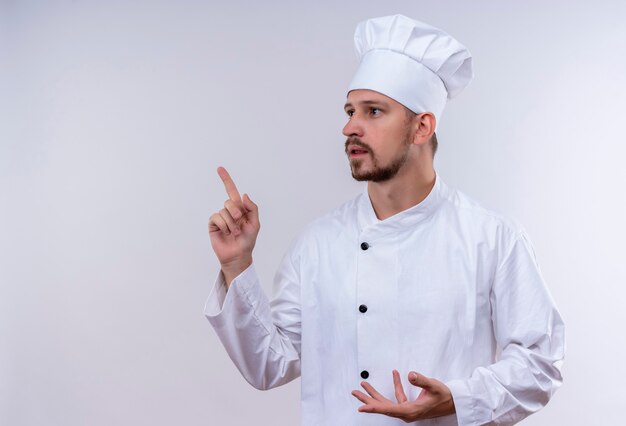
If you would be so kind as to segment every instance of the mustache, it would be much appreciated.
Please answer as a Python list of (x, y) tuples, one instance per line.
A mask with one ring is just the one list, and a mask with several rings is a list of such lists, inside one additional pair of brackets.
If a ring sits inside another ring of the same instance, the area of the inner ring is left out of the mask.
[(348, 146), (350, 145), (354, 145), (364, 149), (371, 153), (372, 152), (371, 148), (367, 144), (363, 142), (357, 137), (353, 136), (348, 138), (345, 143), (344, 148), (345, 153), (348, 154)]

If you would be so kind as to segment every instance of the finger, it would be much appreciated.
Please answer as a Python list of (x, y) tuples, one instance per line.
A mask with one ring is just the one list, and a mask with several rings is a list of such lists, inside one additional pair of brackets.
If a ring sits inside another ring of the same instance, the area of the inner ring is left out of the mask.
[(431, 379), (423, 375), (413, 371), (408, 374), (410, 383), (414, 385), (430, 391), (432, 389), (434, 384)]
[(250, 212), (254, 213), (258, 212), (258, 207), (250, 198), (248, 194), (244, 194), (243, 199), (243, 205), (248, 212)]
[(235, 235), (239, 235), (240, 231), (240, 229), (230, 214), (227, 209), (224, 209), (220, 210), (219, 214), (224, 221), (225, 221), (229, 231)]
[(379, 408), (372, 405), (367, 404), (358, 408), (359, 413), (360, 412), (367, 413), (374, 413), (385, 414), (387, 413), (383, 413)]
[(217, 213), (215, 213), (210, 217), (209, 222), (209, 232), (215, 232), (220, 231), (227, 235), (230, 235), (230, 232), (226, 223), (222, 217)]
[(239, 193), (234, 182), (224, 167), (218, 167), (217, 172), (224, 184), (227, 193), (230, 199), (236, 202), (241, 202), (241, 198)]
[(248, 213), (248, 216), (250, 220), (254, 225), (258, 225), (259, 223), (258, 207), (250, 198), (248, 194), (244, 194), (243, 199), (243, 203), (244, 207)]
[(242, 210), (243, 208), (244, 207), (240, 204), (236, 204), (233, 200), (229, 199), (225, 201), (224, 205), (225, 209), (229, 212), (231, 216), (236, 222), (243, 217), (244, 213)]
[(356, 397), (366, 405), (358, 407), (359, 412), (383, 414), (392, 417), (401, 417), (399, 410), (398, 411), (399, 406), (394, 405), (391, 401), (383, 402), (378, 401), (366, 395), (359, 391), (354, 390), (351, 394)]
[(399, 372), (397, 370), (393, 370), (393, 374), (392, 372), (394, 385), (396, 399), (397, 399), (398, 403), (403, 403), (407, 401), (407, 398), (402, 385)]
[(383, 396), (371, 385), (367, 382), (363, 381), (365, 382), (361, 382), (361, 386), (375, 399), (379, 401), (390, 401), (387, 399)]
[(370, 404), (376, 402), (373, 398), (368, 395), (367, 395), (360, 391), (356, 390), (355, 390), (351, 392), (352, 395), (365, 404)]

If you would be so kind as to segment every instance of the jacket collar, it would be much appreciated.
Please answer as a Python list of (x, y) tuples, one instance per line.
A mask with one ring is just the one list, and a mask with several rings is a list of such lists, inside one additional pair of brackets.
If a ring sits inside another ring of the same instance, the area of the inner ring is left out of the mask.
[(435, 183), (432, 189), (425, 199), (419, 203), (384, 220), (379, 220), (376, 215), (373, 207), (366, 187), (364, 191), (359, 197), (357, 204), (357, 221), (359, 229), (359, 233), (368, 235), (372, 238), (382, 237), (389, 234), (393, 235), (397, 234), (401, 231), (414, 226), (426, 219), (438, 208), (444, 198), (447, 191), (447, 186), (441, 179), (438, 173), (435, 171)]

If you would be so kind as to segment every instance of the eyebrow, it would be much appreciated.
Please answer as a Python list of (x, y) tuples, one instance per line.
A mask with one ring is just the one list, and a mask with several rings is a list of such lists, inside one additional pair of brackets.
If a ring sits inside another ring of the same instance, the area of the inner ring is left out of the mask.
[[(364, 100), (366, 101), (357, 102), (357, 104), (368, 105), (379, 105), (383, 107), (384, 108), (389, 108), (389, 106), (386, 102), (382, 101), (368, 100)], [(344, 105), (344, 110), (348, 108), (349, 108), (353, 107), (352, 103), (348, 102)]]

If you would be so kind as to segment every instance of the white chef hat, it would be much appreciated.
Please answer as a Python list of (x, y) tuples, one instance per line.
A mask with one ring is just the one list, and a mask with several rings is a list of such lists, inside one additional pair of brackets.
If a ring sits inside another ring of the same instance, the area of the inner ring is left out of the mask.
[(432, 112), (439, 121), (447, 100), (453, 98), (467, 86), (473, 77), (471, 55), (467, 48), (442, 30), (402, 15), (395, 15), (370, 19), (357, 25), (354, 37), (357, 55), (360, 65), (349, 86), (348, 92), (357, 89), (370, 89), (383, 94), (397, 101), (416, 113)]

